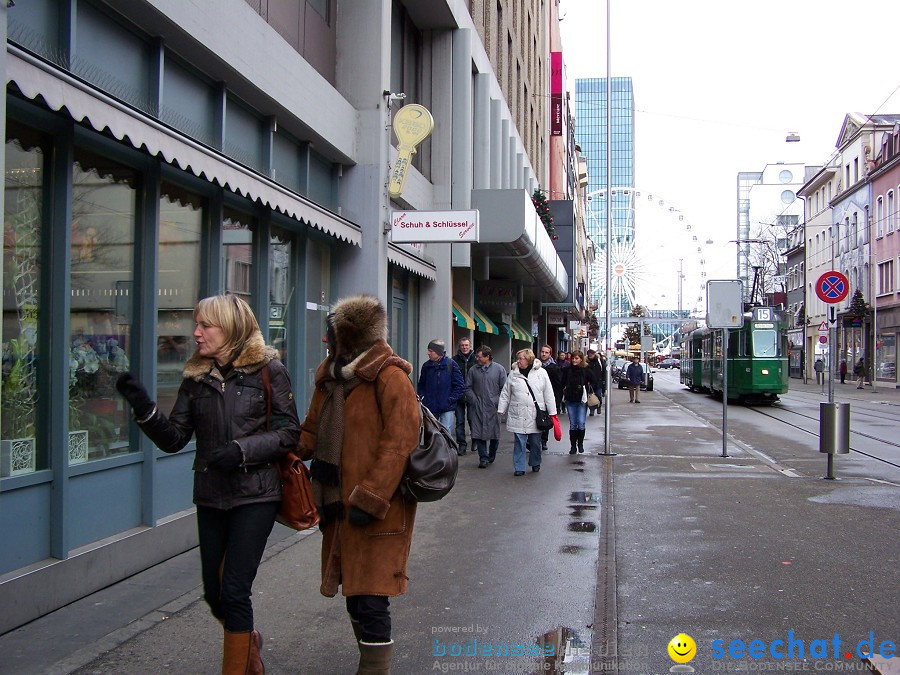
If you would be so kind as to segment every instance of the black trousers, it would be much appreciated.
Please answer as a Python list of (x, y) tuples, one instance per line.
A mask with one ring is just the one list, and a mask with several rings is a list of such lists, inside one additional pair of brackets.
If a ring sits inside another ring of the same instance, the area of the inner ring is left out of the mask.
[(204, 597), (214, 616), (223, 622), (226, 630), (233, 632), (249, 631), (254, 627), (251, 590), (265, 547), (267, 539), (272, 530), (279, 507), (279, 502), (265, 502), (243, 505), (227, 510), (197, 506), (197, 516)]
[(351, 619), (359, 623), (361, 638), (363, 642), (382, 643), (391, 642), (391, 622), (389, 604), (389, 598), (385, 596), (364, 595), (346, 596), (346, 606)]

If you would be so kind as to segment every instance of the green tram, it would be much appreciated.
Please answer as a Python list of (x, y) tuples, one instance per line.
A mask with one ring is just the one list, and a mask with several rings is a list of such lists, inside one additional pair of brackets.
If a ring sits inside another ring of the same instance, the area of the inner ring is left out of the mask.
[[(787, 393), (789, 372), (788, 359), (787, 320), (783, 312), (773, 307), (754, 307), (745, 313), (743, 328), (729, 329), (728, 358), (728, 399), (749, 403), (772, 403), (778, 400), (778, 394)], [(723, 373), (722, 369), (723, 329), (698, 328), (682, 335), (681, 343), (682, 355), (679, 381), (691, 390), (707, 392), (719, 398), (723, 395)]]

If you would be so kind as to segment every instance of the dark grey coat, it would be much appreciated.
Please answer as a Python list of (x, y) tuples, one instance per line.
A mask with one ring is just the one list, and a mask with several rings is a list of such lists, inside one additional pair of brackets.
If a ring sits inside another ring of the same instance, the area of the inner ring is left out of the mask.
[(501, 428), (499, 416), (497, 412), (500, 395), (507, 378), (506, 370), (492, 361), (489, 366), (485, 369), (477, 365), (471, 367), (467, 375), (465, 396), (468, 404), (472, 438), (482, 440), (499, 439)]
[[(196, 435), (196, 451), (194, 461), (194, 504), (227, 510), (241, 504), (281, 500), (281, 479), (278, 460), (297, 445), (300, 429), (290, 379), (285, 367), (277, 358), (276, 350), (265, 345), (259, 333), (251, 337), (226, 378), (222, 379), (212, 360), (195, 354), (185, 365), (183, 382), (169, 417), (158, 411), (139, 426), (161, 450), (171, 453), (179, 451)], [(207, 467), (210, 452), (231, 441), (237, 441), (243, 451), (246, 467), (231, 471), (219, 471)], [(261, 373), (267, 367), (272, 391), (270, 429), (266, 430), (267, 405)]]

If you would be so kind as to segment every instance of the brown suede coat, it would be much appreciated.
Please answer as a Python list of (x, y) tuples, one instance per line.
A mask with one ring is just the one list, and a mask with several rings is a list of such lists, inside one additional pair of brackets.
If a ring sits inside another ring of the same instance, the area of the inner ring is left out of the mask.
[[(408, 376), (412, 369), (410, 364), (396, 355), (384, 340), (380, 339), (343, 369), (346, 378), (355, 372), (361, 381), (346, 398), (344, 436), (341, 454), (341, 489), (345, 515), (340, 521), (327, 523), (323, 528), (321, 593), (328, 597), (335, 596), (340, 585), (344, 596), (359, 595), (397, 596), (406, 592), (408, 579), (406, 572), (417, 503), (404, 499), (398, 487), (407, 466), (409, 454), (418, 443), (419, 413), (417, 397)], [(306, 460), (312, 456), (317, 434), (319, 413), (326, 395), (324, 383), (333, 379), (332, 362), (326, 359), (318, 368), (315, 376), (316, 388), (305, 419), (301, 426), (300, 453)], [(368, 526), (358, 526), (348, 523), (347, 516), (352, 505), (376, 517)], [(384, 419), (382, 423), (375, 395), (376, 385)]]

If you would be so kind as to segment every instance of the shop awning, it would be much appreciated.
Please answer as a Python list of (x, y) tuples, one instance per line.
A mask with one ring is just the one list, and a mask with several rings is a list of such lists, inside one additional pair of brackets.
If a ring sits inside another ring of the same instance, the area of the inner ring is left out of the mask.
[(476, 323), (476, 329), (481, 332), (488, 334), (499, 335), (500, 331), (497, 325), (492, 321), (480, 310), (476, 306), (473, 310), (474, 319)]
[(452, 302), (452, 309), (456, 322), (459, 327), (474, 330), (476, 329), (476, 323), (454, 299)]
[(509, 336), (514, 340), (530, 343), (532, 342), (532, 337), (529, 332), (524, 329), (521, 325), (514, 321), (510, 324), (501, 324)]
[(358, 246), (362, 246), (362, 235), (359, 226), (222, 154), (199, 143), (170, 127), (113, 98), (64, 71), (33, 56), (12, 44), (7, 44), (6, 81), (15, 83), (26, 98), (35, 99), (40, 95), (52, 110), (59, 111), (64, 108), (75, 121), (86, 123), (99, 132), (108, 131), (112, 136), (148, 153), (240, 195), (263, 204), (337, 238)]

